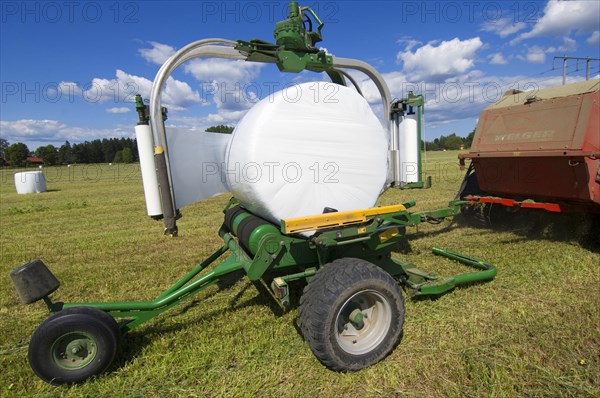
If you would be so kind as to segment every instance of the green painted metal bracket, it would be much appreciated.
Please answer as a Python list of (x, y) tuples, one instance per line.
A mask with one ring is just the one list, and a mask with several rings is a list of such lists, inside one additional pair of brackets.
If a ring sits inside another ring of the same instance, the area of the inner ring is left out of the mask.
[(290, 306), (290, 298), (288, 282), (300, 279), (309, 279), (315, 275), (318, 269), (311, 267), (302, 272), (282, 276), (274, 278), (270, 285), (269, 294), (277, 301), (281, 308), (285, 311), (289, 310)]
[[(274, 32), (275, 44), (256, 39), (249, 41), (238, 40), (235, 49), (245, 55), (248, 61), (256, 62), (275, 63), (280, 71), (296, 73), (305, 70), (318, 72), (329, 71), (333, 66), (333, 57), (325, 52), (315, 47), (316, 43), (322, 41), (322, 29), (324, 24), (310, 7), (300, 7), (297, 2), (290, 2), (288, 18), (282, 21), (277, 22)], [(313, 20), (318, 24), (316, 32), (312, 30), (312, 21), (305, 13), (312, 15)], [(337, 81), (342, 79), (338, 76), (333, 76)], [(309, 26), (306, 28), (307, 22)]]
[(459, 200), (454, 200), (449, 202), (448, 206), (443, 208), (433, 210), (429, 210), (420, 212), (410, 213), (410, 218), (409, 225), (415, 225), (419, 224), (423, 222), (436, 221), (440, 220), (444, 218), (451, 217), (458, 215), (461, 211), (462, 206), (468, 203), (467, 201)]
[(399, 188), (406, 189), (426, 189), (431, 188), (432, 184), (432, 180), (431, 176), (427, 176), (424, 181), (402, 184)]
[(247, 61), (256, 62), (275, 63), (280, 71), (296, 73), (304, 70), (308, 70), (318, 72), (329, 71), (333, 66), (333, 57), (321, 50), (314, 52), (309, 52), (294, 50), (289, 50), (283, 47), (259, 40), (255, 40), (248, 41), (238, 40), (235, 49), (247, 56)]
[[(447, 293), (457, 287), (474, 283), (490, 281), (496, 276), (497, 270), (495, 266), (484, 261), (463, 255), (449, 250), (433, 247), (432, 251), (434, 254), (443, 256), (472, 267), (478, 269), (478, 271), (460, 274), (450, 278), (438, 280), (438, 277), (424, 273), (420, 273), (415, 269), (406, 269), (409, 278), (407, 282), (407, 286), (412, 289), (412, 297), (437, 296)], [(415, 280), (421, 282), (415, 284)]]
[(304, 53), (296, 51), (282, 50), (277, 53), (278, 62), (276, 63), (279, 70), (283, 72), (291, 72), (296, 73), (304, 70), (308, 70), (316, 72), (323, 72), (333, 67), (333, 57), (325, 53), (325, 51), (320, 51), (316, 53)]
[(130, 302), (65, 303), (60, 309), (79, 307), (93, 307), (107, 312), (116, 318), (122, 318), (128, 320), (121, 324), (121, 331), (126, 332), (146, 322), (154, 317), (193, 296), (200, 291), (217, 282), (223, 276), (242, 269), (243, 265), (235, 255), (231, 255), (224, 260), (211, 271), (194, 280), (198, 274), (227, 251), (228, 247), (224, 245), (154, 300), (150, 301)]

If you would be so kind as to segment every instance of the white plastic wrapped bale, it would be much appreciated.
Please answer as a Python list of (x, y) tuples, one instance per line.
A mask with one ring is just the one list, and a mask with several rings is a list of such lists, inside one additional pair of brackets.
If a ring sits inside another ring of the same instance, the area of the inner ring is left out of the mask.
[(237, 125), (226, 155), (227, 168), (225, 172), (230, 190), (243, 206), (254, 213), (275, 223), (287, 218), (320, 214), (328, 207), (341, 211), (373, 207), (385, 187), (388, 170), (388, 134), (372, 111), (366, 100), (353, 89), (331, 83), (313, 82), (293, 86), (278, 92), (254, 105)]
[(26, 172), (20, 172), (14, 174), (14, 181), (16, 190), (18, 194), (25, 194), (46, 192), (47, 189), (45, 177), (42, 171), (28, 171)]

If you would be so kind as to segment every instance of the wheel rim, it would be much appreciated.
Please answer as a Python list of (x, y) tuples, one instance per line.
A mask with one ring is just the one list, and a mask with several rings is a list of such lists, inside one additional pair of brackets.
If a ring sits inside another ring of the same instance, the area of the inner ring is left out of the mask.
[(56, 339), (51, 348), (52, 358), (56, 365), (64, 369), (73, 370), (83, 368), (93, 361), (97, 353), (97, 345), (95, 339), (89, 334), (82, 332), (72, 332), (63, 335)]
[(336, 339), (339, 346), (346, 352), (353, 355), (359, 355), (367, 353), (376, 348), (383, 340), (386, 336), (390, 328), (392, 321), (392, 315), (391, 306), (387, 299), (377, 291), (371, 290), (364, 290), (354, 294), (342, 305), (336, 317)]

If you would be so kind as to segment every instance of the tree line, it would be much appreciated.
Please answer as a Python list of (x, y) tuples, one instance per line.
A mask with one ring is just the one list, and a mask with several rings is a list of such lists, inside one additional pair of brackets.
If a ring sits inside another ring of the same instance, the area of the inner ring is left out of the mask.
[(447, 136), (443, 135), (437, 138), (432, 141), (422, 141), (422, 149), (431, 150), (453, 150), (468, 149), (471, 147), (473, 139), (475, 132), (474, 128), (466, 137), (462, 137), (458, 136), (454, 133)]
[(233, 132), (234, 128), (233, 126), (221, 125), (216, 125), (218, 126), (213, 126), (209, 127), (204, 131), (209, 132), (226, 134), (230, 134)]
[(67, 141), (59, 147), (57, 147), (51, 144), (39, 147), (34, 151), (30, 151), (26, 144), (20, 142), (11, 144), (4, 139), (0, 139), (0, 158), (10, 162), (10, 166), (22, 167), (26, 166), (28, 162), (27, 158), (34, 156), (43, 159), (43, 163), (48, 166), (78, 163), (131, 163), (139, 161), (136, 139), (128, 138), (112, 138), (108, 139), (98, 139), (81, 143), (71, 144)]

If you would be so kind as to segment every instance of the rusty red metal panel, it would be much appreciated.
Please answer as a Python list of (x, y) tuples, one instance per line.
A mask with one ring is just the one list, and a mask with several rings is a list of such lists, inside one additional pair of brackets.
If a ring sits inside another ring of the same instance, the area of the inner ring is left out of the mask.
[(533, 94), (522, 93), (507, 95), (481, 113), (471, 151), (458, 157), (472, 159), (480, 188), (488, 194), (515, 199), (532, 199), (540, 201), (564, 201), (585, 204), (600, 205), (600, 184), (596, 181), (600, 159), (600, 78), (592, 81), (542, 90)]
[(479, 152), (555, 150), (570, 149), (582, 149), (573, 146), (576, 133), (582, 134), (577, 129), (581, 107), (582, 97), (578, 96), (573, 99), (569, 97), (546, 101), (540, 101), (529, 104), (484, 111), (477, 127), (475, 145), (472, 149)]
[[(540, 100), (535, 94), (521, 93), (509, 95), (484, 110), (481, 114), (470, 153), (519, 152), (527, 151), (582, 150), (586, 148), (600, 150), (600, 134), (598, 122), (599, 116), (598, 110), (600, 94), (598, 84), (582, 82), (574, 85), (580, 90), (571, 90), (577, 94)], [(544, 89), (537, 93), (544, 98)], [(586, 89), (595, 91), (581, 93)], [(569, 94), (569, 89), (563, 91)]]
[(599, 160), (586, 158), (548, 157), (524, 157), (516, 158), (506, 157), (496, 158), (495, 157), (473, 159), (476, 174), (480, 189), (487, 194), (522, 199), (532, 199), (542, 201), (572, 201), (584, 203), (596, 203), (600, 206), (600, 184), (595, 182)]

